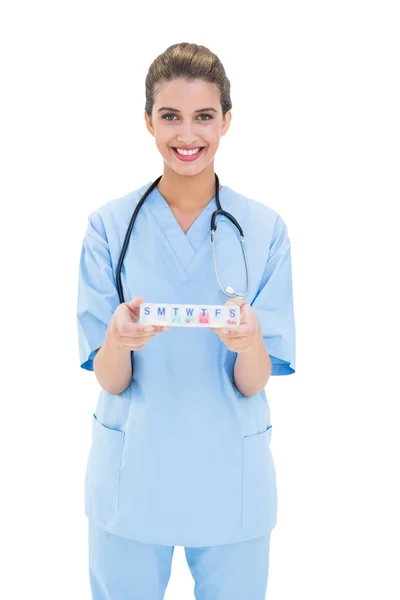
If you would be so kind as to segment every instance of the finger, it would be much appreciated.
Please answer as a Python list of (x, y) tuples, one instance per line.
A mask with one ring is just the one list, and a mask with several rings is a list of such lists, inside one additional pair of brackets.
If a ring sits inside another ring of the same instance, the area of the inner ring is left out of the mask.
[[(133, 341), (133, 337), (131, 336), (120, 336), (119, 339), (119, 344), (124, 347), (128, 348), (132, 347)], [(136, 337), (135, 343), (140, 345), (140, 341), (143, 340), (144, 344), (145, 344), (157, 334), (154, 333), (152, 334), (151, 333), (144, 335), (140, 336), (140, 339)]]
[(225, 304), (226, 306), (233, 305), (239, 306), (240, 308), (244, 305), (248, 303), (241, 298), (233, 298), (235, 299), (228, 300)]
[(221, 337), (230, 337), (234, 328), (229, 328), (220, 327), (216, 328), (209, 328), (216, 333)]
[(240, 327), (231, 328), (227, 328), (227, 332), (225, 332), (222, 334), (230, 338), (235, 338), (248, 337), (252, 333), (251, 329), (247, 326), (238, 326)]
[(214, 328), (210, 327), (211, 330), (220, 336), (223, 337), (225, 336), (226, 338), (226, 335), (222, 333), (222, 327)]
[(149, 333), (155, 333), (159, 331), (161, 327), (142, 324), (132, 323), (125, 321), (118, 324), (118, 329), (121, 335), (134, 338), (140, 337)]

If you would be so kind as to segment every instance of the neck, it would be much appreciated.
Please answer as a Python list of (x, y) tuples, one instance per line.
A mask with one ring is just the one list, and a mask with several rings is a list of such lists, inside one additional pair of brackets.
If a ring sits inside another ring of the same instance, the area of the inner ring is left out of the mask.
[[(215, 195), (215, 177), (213, 167), (210, 169), (205, 169), (197, 175), (181, 175), (170, 169), (165, 169), (157, 188), (168, 204), (171, 207), (186, 213), (194, 212), (203, 208), (208, 204)], [(223, 186), (220, 184), (219, 189)]]

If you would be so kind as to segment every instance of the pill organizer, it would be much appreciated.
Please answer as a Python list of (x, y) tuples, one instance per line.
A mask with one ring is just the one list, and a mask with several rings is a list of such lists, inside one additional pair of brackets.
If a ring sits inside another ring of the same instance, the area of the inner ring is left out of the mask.
[(140, 306), (140, 316), (139, 323), (152, 325), (178, 327), (238, 327), (240, 324), (240, 307), (236, 305), (216, 305), (174, 304), (142, 303)]

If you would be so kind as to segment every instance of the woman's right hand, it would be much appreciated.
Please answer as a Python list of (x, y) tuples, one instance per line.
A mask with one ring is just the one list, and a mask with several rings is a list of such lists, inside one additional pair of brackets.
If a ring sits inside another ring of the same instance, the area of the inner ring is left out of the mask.
[[(140, 310), (140, 305), (145, 301), (142, 297), (138, 297), (130, 301), (122, 303), (118, 306), (110, 322), (109, 333), (113, 342), (117, 345), (126, 349), (135, 350), (139, 350), (145, 347), (146, 345), (157, 333), (167, 331), (172, 328), (169, 326), (152, 326), (145, 324), (139, 324)], [(146, 331), (150, 326), (152, 331)]]

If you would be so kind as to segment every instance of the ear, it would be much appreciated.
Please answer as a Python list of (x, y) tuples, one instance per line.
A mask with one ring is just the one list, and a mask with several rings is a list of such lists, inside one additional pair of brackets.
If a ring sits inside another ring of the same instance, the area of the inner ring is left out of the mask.
[(154, 130), (151, 119), (145, 111), (144, 114), (145, 121), (147, 130), (151, 133), (150, 134), (154, 136)]
[(221, 132), (221, 136), (224, 136), (227, 132), (229, 130), (230, 124), (232, 117), (232, 113), (230, 109), (226, 114), (224, 120), (223, 118), (223, 123)]

